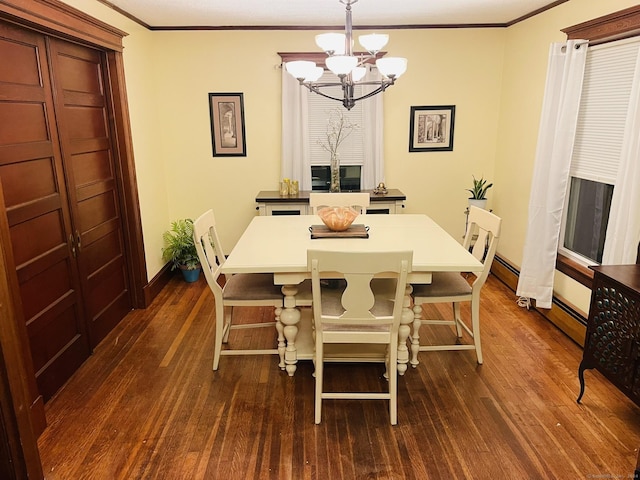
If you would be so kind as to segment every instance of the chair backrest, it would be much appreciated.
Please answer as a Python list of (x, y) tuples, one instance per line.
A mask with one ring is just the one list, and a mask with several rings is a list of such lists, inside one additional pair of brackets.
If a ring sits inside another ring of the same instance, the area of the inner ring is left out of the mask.
[(220, 240), (217, 232), (215, 218), (214, 214), (212, 210), (208, 210), (194, 221), (194, 240), (199, 259), (206, 279), (209, 286), (216, 296), (222, 293), (222, 288), (217, 280), (220, 275), (220, 270), (226, 258), (222, 249)]
[(309, 204), (314, 214), (317, 213), (318, 208), (335, 206), (342, 207), (352, 207), (361, 214), (366, 213), (366, 209), (370, 204), (370, 197), (369, 193), (363, 192), (339, 192), (334, 193), (320, 192), (311, 192), (309, 195)]
[(482, 273), (477, 274), (477, 278), (474, 282), (474, 287), (477, 286), (481, 287), (487, 277), (496, 252), (499, 237), (501, 228), (501, 218), (486, 210), (475, 206), (470, 206), (468, 218), (467, 231), (464, 240), (463, 245), (468, 251), (471, 247), (471, 243), (475, 240), (471, 252), (477, 259), (483, 262), (484, 266)]
[[(307, 255), (308, 267), (311, 271), (312, 279), (313, 306), (316, 331), (324, 325), (329, 324), (380, 325), (388, 325), (390, 335), (396, 335), (400, 323), (408, 274), (412, 269), (412, 251), (361, 252), (343, 252), (316, 250), (308, 250)], [(321, 278), (342, 278), (346, 280), (346, 288), (338, 293), (340, 304), (329, 312), (325, 312), (327, 301), (323, 306), (323, 295), (337, 294), (335, 289), (321, 289)], [(377, 275), (388, 276), (391, 272), (395, 277), (395, 291), (383, 296), (377, 295), (372, 288), (372, 279)], [(392, 314), (381, 315), (376, 311), (384, 311)], [(391, 306), (388, 302), (395, 302)]]

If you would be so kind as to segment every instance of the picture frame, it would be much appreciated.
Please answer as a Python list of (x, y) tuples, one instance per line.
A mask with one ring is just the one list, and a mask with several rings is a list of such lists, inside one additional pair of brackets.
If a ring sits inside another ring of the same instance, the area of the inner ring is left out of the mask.
[(440, 106), (411, 106), (410, 127), (409, 152), (453, 151), (455, 113), (455, 105), (442, 105)]
[(209, 93), (209, 103), (213, 156), (215, 157), (246, 156), (245, 126), (244, 119), (243, 93)]

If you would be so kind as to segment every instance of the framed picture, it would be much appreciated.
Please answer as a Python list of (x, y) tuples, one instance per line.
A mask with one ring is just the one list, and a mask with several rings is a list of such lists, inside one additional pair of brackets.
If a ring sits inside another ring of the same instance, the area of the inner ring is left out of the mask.
[(454, 134), (455, 105), (449, 105), (447, 106), (412, 106), (410, 120), (410, 133), (409, 152), (442, 151), (452, 151)]
[(246, 156), (245, 132), (243, 102), (243, 93), (209, 93), (209, 102), (211, 125), (213, 156)]

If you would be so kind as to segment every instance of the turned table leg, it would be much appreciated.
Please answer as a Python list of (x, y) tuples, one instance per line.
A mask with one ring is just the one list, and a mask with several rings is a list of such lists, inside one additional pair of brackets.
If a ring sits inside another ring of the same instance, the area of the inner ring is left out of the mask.
[(296, 308), (295, 296), (298, 290), (297, 285), (286, 285), (282, 287), (282, 292), (284, 296), (284, 307), (280, 315), (280, 320), (283, 325), (283, 332), (286, 339), (286, 345), (284, 353), (284, 366), (289, 376), (293, 376), (297, 368), (297, 350), (295, 344), (296, 337), (298, 332), (297, 324), (299, 323), (301, 316), (300, 310)]
[(412, 286), (408, 283), (405, 290), (401, 322), (398, 333), (398, 374), (403, 376), (407, 369), (407, 365), (409, 361), (409, 353), (407, 345), (407, 339), (410, 333), (410, 326), (414, 318), (414, 314), (410, 307), (411, 305), (411, 300)]

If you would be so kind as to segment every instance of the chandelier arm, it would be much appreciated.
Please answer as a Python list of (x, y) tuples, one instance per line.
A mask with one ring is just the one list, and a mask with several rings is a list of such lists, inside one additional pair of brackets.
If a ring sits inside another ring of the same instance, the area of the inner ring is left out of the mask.
[(357, 98), (351, 99), (354, 103), (361, 100), (371, 97), (377, 94), (385, 91), (388, 86), (393, 85), (391, 84), (383, 84), (378, 87), (378, 88), (367, 94)]
[[(337, 101), (342, 102), (343, 102), (344, 98), (337, 98), (326, 94), (319, 90), (320, 89), (314, 88), (314, 84), (302, 84), (312, 92), (320, 95), (326, 98)], [(334, 84), (336, 86), (341, 84)]]

